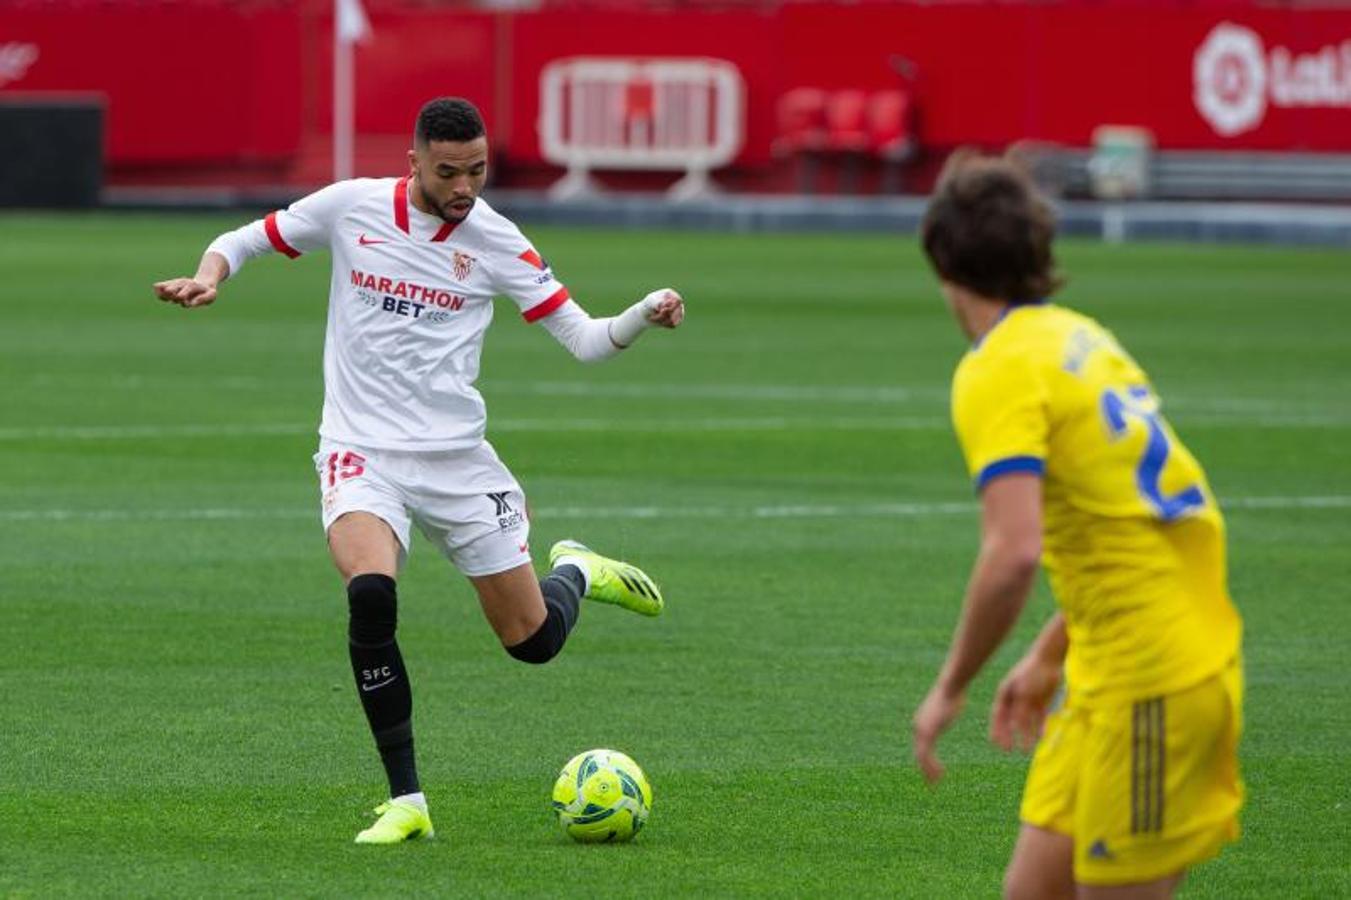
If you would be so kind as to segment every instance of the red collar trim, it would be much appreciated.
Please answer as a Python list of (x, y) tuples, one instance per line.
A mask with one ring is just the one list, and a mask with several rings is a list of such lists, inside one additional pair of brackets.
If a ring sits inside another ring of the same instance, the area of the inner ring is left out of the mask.
[[(393, 201), (394, 205), (394, 217), (396, 226), (406, 234), (411, 234), (409, 225), (407, 184), (409, 180), (408, 176), (404, 176), (396, 182)], [(444, 222), (436, 234), (431, 238), (431, 242), (444, 242), (454, 231), (460, 223), (456, 222)]]
[(393, 203), (394, 207), (394, 217), (396, 226), (405, 233), (410, 233), (407, 203), (408, 205), (407, 188), (408, 177), (404, 176), (395, 183)]

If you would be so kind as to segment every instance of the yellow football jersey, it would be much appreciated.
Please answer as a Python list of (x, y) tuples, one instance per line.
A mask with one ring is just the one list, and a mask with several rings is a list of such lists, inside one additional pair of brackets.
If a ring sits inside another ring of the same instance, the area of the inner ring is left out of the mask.
[(1055, 596), (1066, 617), (1070, 639), (1066, 676), (1075, 699), (1083, 704), (1157, 695), (1183, 689), (1220, 671), (1239, 649), (1241, 622), (1227, 591), (1224, 524), (1200, 465), (1166, 423), (1145, 373), (1106, 330), (1089, 318), (1053, 304), (1014, 306), (962, 360), (953, 379), (954, 425), (977, 488), (1007, 472), (1035, 472), (1043, 477), (1043, 559)]

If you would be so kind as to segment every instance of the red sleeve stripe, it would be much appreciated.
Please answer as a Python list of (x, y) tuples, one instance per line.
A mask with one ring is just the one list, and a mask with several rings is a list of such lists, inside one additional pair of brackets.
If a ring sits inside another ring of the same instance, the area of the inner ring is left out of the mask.
[(292, 259), (299, 257), (301, 253), (286, 242), (281, 235), (276, 219), (277, 213), (268, 213), (264, 220), (265, 230), (268, 238), (274, 249)]
[(571, 298), (565, 286), (545, 300), (525, 311), (523, 317), (527, 323), (532, 323), (551, 314)]

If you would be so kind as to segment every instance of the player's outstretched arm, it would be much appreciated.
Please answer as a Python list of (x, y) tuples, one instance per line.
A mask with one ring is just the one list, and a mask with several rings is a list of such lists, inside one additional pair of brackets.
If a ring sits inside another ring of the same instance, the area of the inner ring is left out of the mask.
[(673, 329), (682, 324), (685, 314), (683, 297), (673, 289), (665, 288), (650, 293), (618, 316), (593, 320), (579, 304), (571, 300), (540, 321), (551, 334), (578, 359), (584, 362), (595, 362), (612, 357), (633, 344), (645, 330), (655, 327)]
[(360, 182), (346, 181), (332, 185), (298, 200), (289, 207), (219, 235), (206, 249), (196, 274), (189, 278), (177, 278), (155, 283), (154, 290), (159, 299), (188, 308), (208, 305), (216, 299), (219, 284), (229, 277), (238, 273), (248, 260), (276, 252), (294, 258), (305, 252), (327, 246), (333, 223), (345, 208), (350, 206), (355, 192), (361, 191)]
[(158, 282), (153, 285), (156, 296), (163, 301), (177, 304), (185, 308), (193, 308), (211, 304), (216, 298), (219, 284), (229, 276), (229, 265), (225, 257), (209, 249), (203, 256), (195, 275), (191, 277), (180, 277)]

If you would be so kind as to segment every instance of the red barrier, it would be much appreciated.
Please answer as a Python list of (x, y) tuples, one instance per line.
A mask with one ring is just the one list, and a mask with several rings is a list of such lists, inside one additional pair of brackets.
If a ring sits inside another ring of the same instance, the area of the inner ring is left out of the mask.
[(775, 136), (775, 105), (779, 95), (788, 87), (782, 55), (784, 17), (782, 11), (641, 12), (589, 11), (547, 11), (513, 16), (511, 38), (513, 83), (510, 116), (514, 124), (506, 145), (513, 159), (525, 163), (542, 163), (534, 126), (539, 116), (539, 75), (547, 63), (564, 56), (703, 56), (732, 61), (738, 68), (746, 84), (746, 125), (744, 146), (737, 158), (738, 165), (759, 165), (771, 162), (771, 144)]
[[(891, 64), (898, 55), (914, 63), (916, 78), (907, 90), (916, 107), (920, 143), (937, 148), (972, 142), (998, 147), (1026, 137), (1084, 147), (1098, 124), (1144, 125), (1155, 133), (1160, 148), (1330, 151), (1351, 153), (1351, 8), (1308, 9), (1226, 0), (1205, 3), (1068, 1), (1064, 3), (788, 5), (778, 9), (626, 11), (590, 8), (514, 13), (461, 12), (386, 2), (370, 5), (374, 37), (357, 49), (359, 168), (364, 172), (397, 169), (416, 108), (431, 95), (460, 94), (480, 103), (504, 163), (542, 166), (537, 137), (540, 72), (549, 61), (573, 55), (675, 55), (723, 58), (737, 65), (747, 85), (747, 139), (736, 163), (743, 169), (770, 165), (778, 101), (791, 88), (886, 90), (904, 86)], [(268, 4), (40, 5), (0, 8), (0, 95), (7, 90), (98, 90), (109, 96), (109, 161), (117, 167), (169, 164), (287, 162), (294, 177), (322, 180), (330, 116), (331, 23), (326, 0)]]

